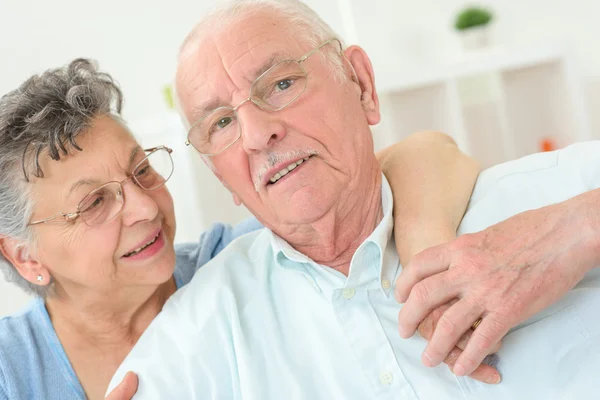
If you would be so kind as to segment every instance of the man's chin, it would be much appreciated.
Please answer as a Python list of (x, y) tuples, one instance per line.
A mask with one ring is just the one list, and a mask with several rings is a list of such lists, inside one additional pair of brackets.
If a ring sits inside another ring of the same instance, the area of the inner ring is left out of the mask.
[(312, 201), (290, 201), (286, 204), (279, 204), (278, 219), (288, 225), (308, 225), (318, 222), (326, 216), (332, 208), (332, 205), (317, 201), (313, 197)]

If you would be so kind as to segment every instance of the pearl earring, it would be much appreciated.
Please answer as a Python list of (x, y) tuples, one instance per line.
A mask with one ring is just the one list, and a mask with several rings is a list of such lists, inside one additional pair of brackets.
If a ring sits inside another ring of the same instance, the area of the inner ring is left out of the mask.
[(37, 281), (39, 282), (43, 282), (44, 279), (42, 275), (38, 275), (37, 277)]

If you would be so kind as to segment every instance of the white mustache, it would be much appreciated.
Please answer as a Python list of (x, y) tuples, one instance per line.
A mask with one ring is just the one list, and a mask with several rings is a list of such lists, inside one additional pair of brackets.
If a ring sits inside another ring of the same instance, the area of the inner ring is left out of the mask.
[(276, 165), (290, 161), (296, 159), (303, 158), (314, 155), (318, 154), (317, 150), (309, 149), (304, 150), (295, 150), (284, 153), (270, 153), (268, 158), (263, 165), (259, 167), (254, 175), (253, 184), (254, 182), (255, 190), (258, 192), (262, 184), (263, 179), (265, 174), (272, 168)]

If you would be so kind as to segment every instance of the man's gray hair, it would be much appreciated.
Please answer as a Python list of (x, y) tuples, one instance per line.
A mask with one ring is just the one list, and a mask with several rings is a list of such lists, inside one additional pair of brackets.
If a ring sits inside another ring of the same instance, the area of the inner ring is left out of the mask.
[[(53, 69), (30, 78), (17, 89), (0, 98), (0, 196), (0, 237), (8, 237), (20, 241), (26, 249), (35, 249), (35, 238), (29, 224), (35, 200), (31, 196), (28, 183), (32, 175), (43, 179), (44, 173), (40, 165), (40, 156), (49, 156), (53, 160), (59, 160), (75, 150), (81, 150), (76, 141), (77, 136), (89, 129), (94, 118), (103, 115), (112, 115), (113, 110), (120, 115), (122, 104), (122, 92), (109, 74), (99, 72), (95, 63), (85, 59), (76, 59), (63, 68)], [(29, 293), (45, 297), (52, 286), (38, 286), (22, 278), (13, 265), (0, 254), (0, 267), (8, 281), (12, 281)]]

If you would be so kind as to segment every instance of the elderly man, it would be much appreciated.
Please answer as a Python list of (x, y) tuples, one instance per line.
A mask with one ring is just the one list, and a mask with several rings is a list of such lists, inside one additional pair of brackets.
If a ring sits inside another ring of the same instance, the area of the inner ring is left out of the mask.
[[(139, 398), (359, 399), (564, 398), (585, 398), (598, 386), (595, 376), (600, 367), (600, 325), (596, 318), (600, 297), (600, 274), (576, 269), (560, 271), (561, 281), (556, 282), (542, 269), (496, 269), (494, 277), (515, 305), (526, 291), (543, 291), (551, 294), (526, 306), (533, 316), (506, 337), (502, 348), (493, 359), (504, 376), (499, 385), (479, 384), (442, 367), (427, 369), (421, 363), (436, 365), (440, 356), (453, 348), (424, 352), (427, 341), (418, 335), (403, 340), (397, 332), (397, 316), (402, 307), (395, 301), (393, 284), (402, 270), (392, 239), (392, 195), (374, 156), (370, 126), (379, 122), (379, 106), (371, 65), (365, 52), (355, 45), (344, 50), (327, 25), (307, 7), (296, 1), (242, 1), (212, 13), (196, 28), (183, 46), (177, 77), (177, 91), (184, 118), (190, 122), (189, 142), (202, 154), (237, 202), (246, 205), (269, 229), (242, 237), (196, 274), (190, 284), (173, 296), (140, 340), (113, 379), (112, 389), (129, 369), (140, 375)], [(533, 156), (487, 170), (480, 178), (459, 233), (475, 232), (520, 212), (564, 200), (598, 186), (598, 175), (579, 180), (581, 170), (600, 170), (595, 154), (600, 150), (600, 143), (589, 143), (552, 153)], [(494, 322), (480, 306), (458, 316), (461, 323), (447, 334), (457, 339), (472, 326), (485, 332)], [(439, 302), (450, 302), (447, 312), (454, 321), (471, 297), (431, 285), (418, 288), (435, 287), (445, 298), (429, 292), (431, 308)], [(443, 277), (458, 287), (479, 277), (473, 273), (462, 275), (451, 269)], [(437, 277), (431, 268), (413, 272), (400, 289), (405, 292), (420, 275)], [(496, 343), (478, 343), (483, 353), (494, 352)], [(460, 364), (460, 375), (473, 366)], [(415, 311), (410, 323), (422, 319)], [(548, 307), (548, 299), (558, 300)]]

